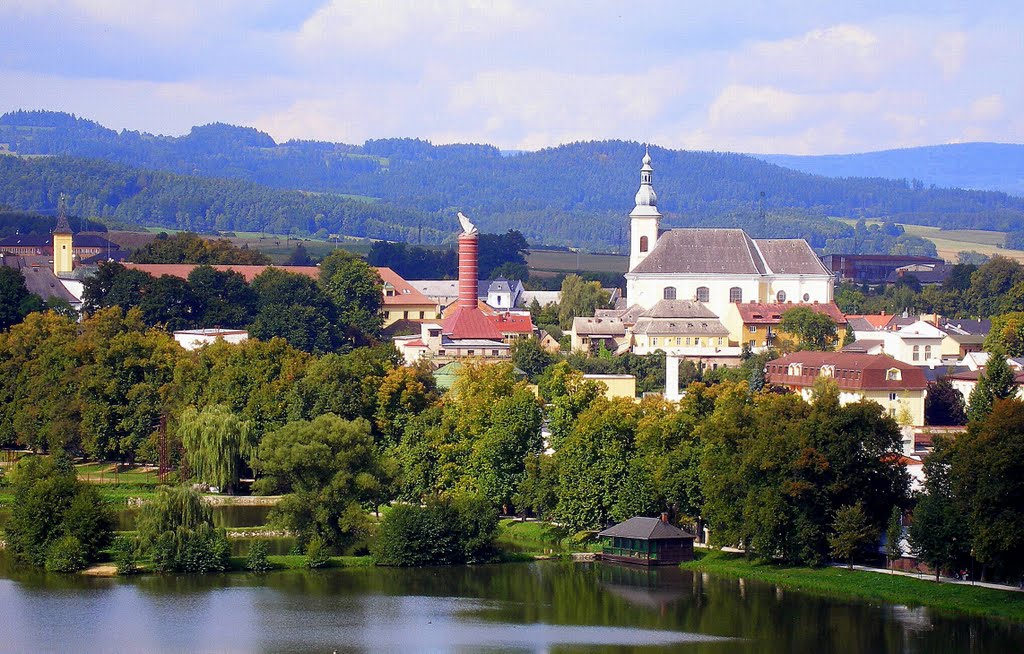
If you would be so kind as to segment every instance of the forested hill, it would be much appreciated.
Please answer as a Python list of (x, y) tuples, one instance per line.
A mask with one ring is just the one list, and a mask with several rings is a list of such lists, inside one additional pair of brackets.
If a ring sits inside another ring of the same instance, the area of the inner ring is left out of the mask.
[[(466, 211), (491, 233), (518, 228), (531, 242), (602, 247), (619, 245), (638, 182), (642, 145), (619, 141), (577, 143), (508, 157), (486, 144), (437, 146), (415, 139), (370, 140), (361, 146), (304, 141), (276, 144), (270, 136), (254, 129), (217, 124), (194, 128), (188, 136), (172, 137), (110, 130), (94, 122), (53, 112), (13, 112), (0, 117), (0, 143), (18, 155), (63, 155), (70, 158), (50, 159), (5, 157), (0, 202), (18, 209), (52, 210), (60, 190), (73, 194), (74, 210), (88, 215), (111, 216), (126, 222), (196, 229), (318, 229), (385, 238), (408, 237), (422, 224), (424, 242), (436, 241), (455, 232), (454, 209)], [(738, 154), (664, 150), (651, 148), (660, 207), (668, 225), (739, 225), (759, 236), (806, 236), (820, 245), (846, 228), (823, 217), (888, 217), (899, 222), (1012, 231), (1024, 227), (1024, 199), (991, 192), (916, 188), (904, 181), (877, 178), (835, 179), (809, 175)], [(350, 200), (340, 195), (365, 196), (378, 202)], [(758, 218), (761, 193), (768, 220)], [(45, 177), (43, 188), (24, 175)]]
[(856, 154), (811, 156), (783, 155), (752, 155), (765, 161), (808, 173), (833, 177), (879, 176), (888, 178), (918, 180), (926, 186), (955, 187), (970, 189), (1001, 191), (1024, 197), (1024, 145), (992, 143), (963, 143), (958, 144), (918, 147)]

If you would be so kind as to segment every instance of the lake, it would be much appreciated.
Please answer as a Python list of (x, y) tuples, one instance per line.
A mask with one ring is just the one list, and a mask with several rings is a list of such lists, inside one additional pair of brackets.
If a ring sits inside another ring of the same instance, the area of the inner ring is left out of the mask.
[(762, 653), (819, 652), (862, 653), (897, 652), (1024, 652), (1024, 624), (955, 616), (925, 609), (813, 596), (764, 584), (673, 569), (651, 571), (609, 564), (549, 562), (419, 569), (359, 568), (278, 572), (265, 575), (149, 576), (126, 579), (105, 579), (58, 575), (13, 568), (0, 551), (0, 651), (49, 651), (410, 652), (755, 652)]

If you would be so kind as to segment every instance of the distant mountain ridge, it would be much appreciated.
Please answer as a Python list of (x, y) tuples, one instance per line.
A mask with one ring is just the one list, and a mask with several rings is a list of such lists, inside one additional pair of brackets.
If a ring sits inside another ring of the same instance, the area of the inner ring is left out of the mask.
[[(280, 144), (255, 128), (213, 124), (194, 128), (187, 136), (171, 137), (107, 129), (98, 123), (62, 113), (17, 111), (0, 116), (0, 143), (18, 155), (51, 155), (43, 158), (16, 158), (0, 172), (0, 202), (13, 208), (52, 211), (61, 190), (70, 193), (76, 211), (121, 221), (186, 229), (317, 231), (404, 240), (443, 241), (455, 233), (454, 210), (464, 210), (489, 232), (518, 229), (534, 244), (573, 245), (598, 250), (623, 246), (644, 147), (640, 143), (617, 141), (583, 142), (508, 156), (489, 144), (434, 145), (420, 139), (377, 139), (358, 145), (295, 140)], [(758, 237), (804, 237), (820, 248), (830, 240), (853, 237), (853, 228), (826, 217), (877, 218), (951, 228), (968, 227), (1009, 231), (1024, 228), (1024, 199), (994, 192), (935, 189), (880, 177), (837, 179), (803, 173), (740, 154), (670, 150), (652, 146), (656, 187), (666, 226), (739, 226)]]
[(997, 143), (976, 142), (897, 149), (853, 154), (808, 156), (775, 154), (750, 156), (802, 172), (830, 177), (882, 177), (892, 179), (919, 180), (926, 186), (998, 191), (1024, 197), (1024, 145)]

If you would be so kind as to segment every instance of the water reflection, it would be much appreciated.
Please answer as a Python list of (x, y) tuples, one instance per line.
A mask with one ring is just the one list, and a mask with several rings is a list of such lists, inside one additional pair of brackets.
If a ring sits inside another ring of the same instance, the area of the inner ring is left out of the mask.
[(896, 652), (1023, 651), (1024, 630), (1017, 624), (951, 616), (926, 610), (808, 596), (791, 590), (778, 597), (774, 586), (670, 569), (650, 571), (625, 566), (541, 562), (522, 564), (408, 570), (365, 568), (210, 576), (147, 576), (129, 580), (70, 577), (9, 569), (0, 582), (0, 602), (5, 614), (0, 623), (0, 649), (18, 651), (66, 649), (71, 642), (81, 651), (435, 651), (556, 652), (609, 651), (776, 652)]

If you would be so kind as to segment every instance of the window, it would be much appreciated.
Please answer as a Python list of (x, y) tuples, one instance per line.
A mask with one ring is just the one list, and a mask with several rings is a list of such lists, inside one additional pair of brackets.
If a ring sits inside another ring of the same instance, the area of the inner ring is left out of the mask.
[(663, 293), (663, 299), (668, 300), (676, 300), (676, 288), (671, 286), (669, 287), (665, 287)]
[(676, 340), (675, 345), (679, 346), (680, 344), (681, 346), (681, 337), (676, 337), (675, 342)]
[(499, 355), (499, 351), (497, 350), (492, 350), (492, 356), (496, 357)]
[(781, 290), (776, 294), (776, 299), (778, 303), (784, 303), (786, 300), (786, 295), (785, 291)]
[(419, 313), (419, 317), (420, 319), (424, 319), (425, 317), (425, 313), (424, 311), (420, 311)]
[(932, 357), (931, 350), (931, 345), (925, 345), (924, 352), (924, 356), (926, 361)]
[(648, 236), (641, 236), (640, 241), (639, 247), (641, 252), (648, 252)]
[(912, 357), (913, 361), (919, 361), (920, 359), (920, 346), (918, 345), (914, 345), (913, 348), (913, 353)]
[(709, 292), (709, 288), (704, 286), (696, 288), (696, 297), (697, 301), (704, 302), (708, 302), (710, 293)]
[(901, 374), (899, 369), (895, 368), (891, 368), (887, 370), (886, 379), (890, 381), (897, 381), (901, 380)]
[(658, 344), (658, 338), (656, 337), (652, 337), (651, 340), (651, 345), (654, 346)]
[(757, 330), (757, 327), (754, 325), (750, 325), (748, 328), (750, 333), (755, 334), (756, 334)]
[(892, 401), (896, 401), (899, 395), (895, 392), (891, 392), (889, 395), (889, 400)]
[(742, 296), (743, 298), (742, 289), (739, 287), (732, 287), (729, 291), (729, 303), (740, 303), (743, 301)]
[(475, 355), (475, 350), (468, 350), (467, 353), (467, 355), (471, 356)]
[(685, 345), (689, 346), (690, 344), (691, 346), (691, 339), (690, 337), (686, 337), (685, 340)]
[(438, 350), (438, 356), (445, 356), (445, 350), (441, 349), (442, 350)]
[(403, 311), (403, 319), (408, 319), (409, 315), (408, 316), (409, 312), (407, 311)]
[(717, 343), (719, 346), (723, 345), (723, 338), (718, 336)]
[(803, 301), (805, 302), (809, 302), (810, 300), (810, 295), (807, 293), (806, 292), (803, 296)]

